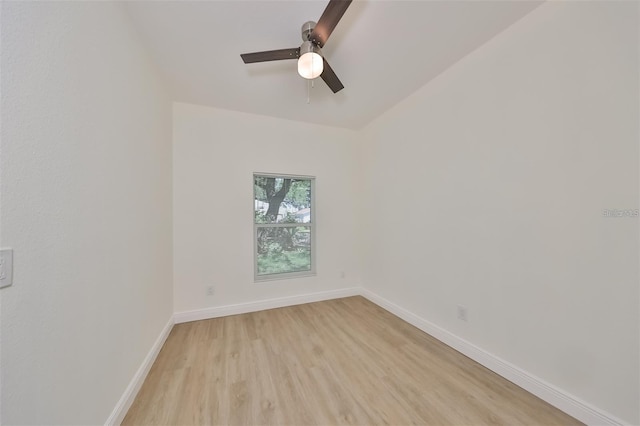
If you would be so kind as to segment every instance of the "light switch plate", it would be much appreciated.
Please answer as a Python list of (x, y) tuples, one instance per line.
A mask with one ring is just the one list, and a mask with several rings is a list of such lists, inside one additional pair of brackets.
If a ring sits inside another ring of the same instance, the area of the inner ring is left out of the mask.
[(0, 249), (0, 288), (11, 286), (13, 283), (13, 250), (9, 248), (5, 249)]

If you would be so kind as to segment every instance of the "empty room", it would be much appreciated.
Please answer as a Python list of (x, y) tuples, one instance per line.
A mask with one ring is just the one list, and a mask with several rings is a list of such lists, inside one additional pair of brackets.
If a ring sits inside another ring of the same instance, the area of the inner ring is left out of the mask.
[(333, 0), (161, 1), (2, 1), (0, 10), (0, 425), (265, 425), (409, 425), (640, 425), (640, 3), (636, 1)]

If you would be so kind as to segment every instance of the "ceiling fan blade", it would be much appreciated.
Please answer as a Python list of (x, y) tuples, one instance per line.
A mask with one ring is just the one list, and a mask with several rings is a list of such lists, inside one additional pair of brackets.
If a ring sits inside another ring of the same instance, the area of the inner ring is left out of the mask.
[(322, 48), (349, 6), (352, 0), (330, 0), (322, 15), (310, 35), (308, 39)]
[(321, 77), (324, 81), (334, 93), (336, 93), (344, 88), (344, 86), (338, 78), (333, 70), (329, 65), (327, 61), (323, 57), (323, 71)]
[(297, 59), (299, 55), (299, 47), (297, 48), (283, 49), (242, 54), (240, 55), (245, 64), (251, 63), (271, 61), (293, 59)]

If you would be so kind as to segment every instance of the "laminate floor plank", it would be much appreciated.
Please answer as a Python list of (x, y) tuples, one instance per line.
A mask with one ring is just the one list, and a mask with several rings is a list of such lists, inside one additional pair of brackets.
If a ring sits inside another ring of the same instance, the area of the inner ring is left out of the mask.
[(579, 425), (578, 421), (567, 415), (362, 297), (340, 299), (175, 325), (124, 420), (123, 425), (460, 425)]

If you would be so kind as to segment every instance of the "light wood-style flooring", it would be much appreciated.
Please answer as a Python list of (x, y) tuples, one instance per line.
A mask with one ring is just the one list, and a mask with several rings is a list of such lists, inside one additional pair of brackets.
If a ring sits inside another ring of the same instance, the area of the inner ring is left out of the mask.
[(346, 424), (369, 425), (377, 424), (466, 425), (498, 424), (505, 425), (573, 425), (579, 422), (360, 296), (175, 325), (124, 421), (123, 425), (208, 425), (329, 425)]

